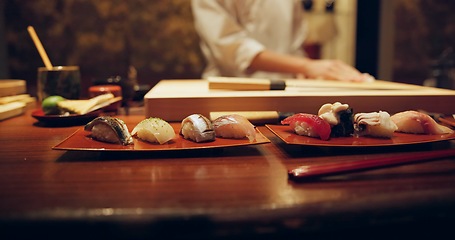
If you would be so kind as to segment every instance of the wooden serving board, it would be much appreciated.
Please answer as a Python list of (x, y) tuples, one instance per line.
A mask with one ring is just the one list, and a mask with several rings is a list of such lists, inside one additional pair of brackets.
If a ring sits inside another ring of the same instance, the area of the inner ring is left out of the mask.
[(26, 106), (26, 104), (21, 102), (10, 102), (12, 103), (2, 104), (0, 106), (0, 121), (16, 116), (23, 114), (25, 110)]
[(320, 107), (326, 103), (340, 102), (349, 104), (356, 112), (362, 112), (387, 111), (392, 114), (400, 111), (421, 109), (430, 112), (438, 112), (446, 114), (455, 114), (455, 91), (451, 90), (419, 86), (378, 80), (371, 83), (349, 83), (319, 80), (286, 80), (287, 89), (283, 90), (239, 91), (225, 89), (209, 89), (208, 80), (194, 79), (181, 80), (162, 80), (145, 95), (144, 100), (146, 117), (154, 116), (169, 121), (180, 121), (185, 117), (193, 113), (198, 113), (209, 116), (210, 112), (219, 111), (268, 111), (291, 112), (303, 112), (316, 114)]
[(24, 80), (10, 79), (0, 79), (0, 97), (10, 96), (20, 94), (22, 94), (26, 93), (26, 81)]

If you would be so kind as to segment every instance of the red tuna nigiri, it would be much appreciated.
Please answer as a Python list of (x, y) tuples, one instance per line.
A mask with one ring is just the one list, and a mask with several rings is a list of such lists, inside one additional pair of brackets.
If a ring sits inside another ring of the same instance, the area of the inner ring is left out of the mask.
[(331, 128), (330, 124), (320, 117), (316, 115), (303, 113), (298, 113), (286, 118), (280, 122), (283, 124), (289, 124), (292, 129), (299, 135), (302, 135), (312, 137), (318, 137), (323, 140), (327, 140), (330, 138)]

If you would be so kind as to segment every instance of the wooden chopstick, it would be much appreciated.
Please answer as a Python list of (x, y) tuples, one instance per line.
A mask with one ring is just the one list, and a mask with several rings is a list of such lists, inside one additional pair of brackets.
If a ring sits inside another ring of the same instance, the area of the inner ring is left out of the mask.
[(452, 127), (455, 127), (455, 120), (448, 120), (444, 118), (440, 117), (439, 119), (438, 117), (438, 121), (440, 121), (440, 122), (448, 125)]
[(448, 149), (444, 150), (438, 150), (427, 152), (415, 152), (407, 154), (402, 154), (397, 156), (385, 157), (380, 157), (375, 159), (352, 161), (347, 162), (326, 164), (322, 165), (302, 166), (288, 171), (289, 179), (299, 181), (314, 180), (322, 177), (338, 175), (349, 173), (390, 167), (435, 160), (442, 158), (451, 157), (455, 156), (455, 149)]
[(35, 30), (32, 26), (28, 26), (28, 28), (27, 29), (38, 51), (45, 65), (45, 66), (48, 70), (52, 70), (53, 66), (37, 34)]

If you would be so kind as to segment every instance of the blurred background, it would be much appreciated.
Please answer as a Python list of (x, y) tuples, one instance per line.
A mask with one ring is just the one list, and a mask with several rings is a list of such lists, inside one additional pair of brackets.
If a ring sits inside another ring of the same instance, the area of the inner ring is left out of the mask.
[[(53, 65), (80, 65), (84, 89), (96, 82), (115, 76), (127, 78), (129, 70), (134, 69), (138, 83), (152, 86), (162, 79), (190, 79), (199, 78), (205, 64), (198, 45), (198, 37), (193, 27), (190, 0), (172, 0), (160, 1), (138, 0), (8, 0), (0, 2), (0, 79), (23, 79), (27, 81), (27, 87), (32, 95), (36, 93), (36, 82), (37, 68), (44, 65), (27, 31), (27, 25), (33, 25), (51, 60)], [(455, 42), (455, 1), (445, 0), (318, 0), (308, 1), (302, 0), (302, 7), (307, 13), (316, 35), (307, 46), (310, 56), (317, 58), (336, 58), (341, 59), (355, 66), (363, 72), (367, 72), (379, 79), (416, 84), (436, 85), (441, 77), (454, 76), (454, 56), (452, 52)], [(448, 89), (453, 85), (446, 85)]]

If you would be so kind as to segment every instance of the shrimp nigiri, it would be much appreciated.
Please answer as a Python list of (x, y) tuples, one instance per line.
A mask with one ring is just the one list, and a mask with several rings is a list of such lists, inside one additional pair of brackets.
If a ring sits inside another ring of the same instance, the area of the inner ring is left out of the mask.
[(282, 124), (288, 124), (298, 135), (302, 135), (310, 137), (318, 137), (322, 140), (327, 140), (330, 138), (331, 130), (331, 126), (327, 121), (316, 115), (303, 113), (298, 113), (288, 117), (281, 121)]

